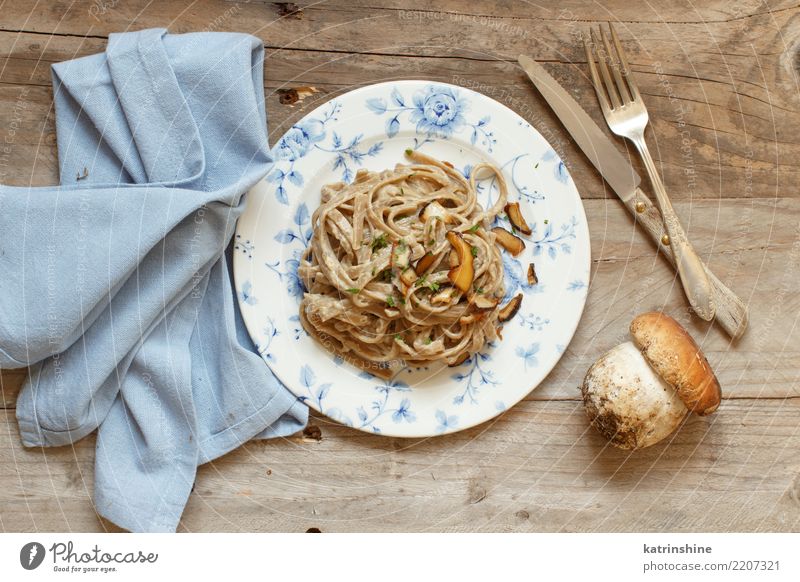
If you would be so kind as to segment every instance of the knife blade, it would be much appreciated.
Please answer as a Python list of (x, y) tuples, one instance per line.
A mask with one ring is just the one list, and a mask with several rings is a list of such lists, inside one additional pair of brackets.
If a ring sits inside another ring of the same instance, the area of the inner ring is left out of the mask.
[[(543, 67), (527, 56), (521, 54), (517, 60), (580, 148), (611, 187), (664, 255), (675, 265), (674, 258), (669, 244), (665, 244), (662, 217), (645, 193), (639, 188), (640, 178), (629, 162), (584, 110)], [(708, 266), (703, 265), (710, 280), (716, 308), (715, 319), (733, 339), (741, 337), (747, 328), (749, 319), (748, 309), (742, 300), (713, 274)]]
[(629, 162), (584, 110), (567, 92), (542, 66), (526, 55), (519, 55), (518, 62), (561, 121), (583, 152), (611, 187), (625, 203), (632, 198), (641, 181), (640, 177)]

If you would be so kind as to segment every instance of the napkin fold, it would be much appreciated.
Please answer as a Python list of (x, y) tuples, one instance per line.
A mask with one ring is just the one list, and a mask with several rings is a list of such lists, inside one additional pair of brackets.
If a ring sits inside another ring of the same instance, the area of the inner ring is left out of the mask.
[(197, 466), (217, 458), (250, 439), (286, 436), (305, 426), (308, 409), (282, 386), (259, 356), (244, 327), (232, 283), (231, 237), (246, 200), (244, 194), (268, 172), (272, 160), (267, 139), (263, 87), (263, 46), (257, 37), (233, 33), (167, 34), (163, 28), (111, 35), (106, 52), (52, 66), (61, 185), (52, 187), (0, 187), (0, 368), (29, 367), (29, 376), (19, 396), (16, 411), (23, 444), (30, 447), (67, 445), (97, 430), (94, 497), (97, 513), (131, 531), (175, 531), (194, 482)]

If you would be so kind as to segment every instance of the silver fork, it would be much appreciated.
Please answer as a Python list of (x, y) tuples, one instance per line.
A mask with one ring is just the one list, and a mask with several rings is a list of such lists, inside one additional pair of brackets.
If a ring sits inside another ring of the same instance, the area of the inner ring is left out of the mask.
[[(612, 57), (612, 47), (601, 26), (602, 48), (593, 29), (591, 32), (592, 45), (584, 38), (587, 60), (597, 97), (609, 128), (617, 135), (629, 139), (637, 148), (649, 174), (685, 293), (695, 313), (708, 322), (714, 317), (715, 311), (710, 282), (702, 263), (690, 243), (674, 211), (644, 138), (644, 132), (649, 120), (648, 113), (635, 82), (632, 78), (625, 54), (614, 29), (609, 22), (609, 28), (615, 49), (617, 60)], [(592, 44), (597, 52), (597, 65), (593, 53)]]

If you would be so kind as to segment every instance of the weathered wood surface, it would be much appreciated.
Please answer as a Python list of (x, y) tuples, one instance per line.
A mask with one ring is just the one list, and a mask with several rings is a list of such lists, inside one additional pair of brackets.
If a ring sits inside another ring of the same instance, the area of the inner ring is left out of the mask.
[[(160, 26), (175, 32), (209, 29), (251, 32), (263, 39), (267, 50), (265, 86), (272, 141), (315, 105), (354, 86), (387, 79), (426, 78), (472, 87), (501, 101), (534, 123), (562, 154), (584, 198), (592, 239), (592, 280), (585, 315), (563, 359), (539, 389), (496, 421), (450, 437), (412, 441), (372, 437), (313, 418), (321, 433), (246, 446), (202, 469), (180, 529), (191, 531), (301, 531), (314, 526), (326, 531), (650, 531), (671, 530), (800, 531), (800, 291), (800, 95), (798, 81), (800, 9), (789, 2), (670, 2), (656, 7), (623, 1), (588, 3), (566, 0), (551, 9), (519, 2), (442, 0), (435, 7), (420, 1), (330, 1), (304, 6), (301, 14), (279, 16), (284, 7), (270, 2), (89, 2), (4, 5), (0, 34), (0, 139), (11, 145), (0, 167), (0, 181), (20, 185), (53, 183), (58, 177), (49, 64), (103, 50), (110, 32)], [(543, 61), (599, 123), (601, 119), (587, 80), (579, 34), (593, 24), (613, 20), (625, 42), (653, 120), (652, 148), (692, 241), (717, 275), (751, 306), (751, 328), (735, 345), (718, 329), (690, 315), (675, 276), (573, 144), (513, 61), (521, 51)], [(659, 307), (680, 319), (702, 344), (723, 385), (726, 399), (718, 414), (708, 419), (691, 418), (669, 444), (631, 455), (607, 447), (587, 426), (576, 389), (592, 360), (626, 337), (628, 323), (636, 313)], [(57, 450), (26, 450), (20, 445), (13, 407), (24, 373), (6, 370), (0, 376), (0, 529), (6, 531), (115, 529), (97, 518), (91, 507), (93, 438)], [(313, 84), (322, 92), (293, 106), (279, 104), (277, 89)]]

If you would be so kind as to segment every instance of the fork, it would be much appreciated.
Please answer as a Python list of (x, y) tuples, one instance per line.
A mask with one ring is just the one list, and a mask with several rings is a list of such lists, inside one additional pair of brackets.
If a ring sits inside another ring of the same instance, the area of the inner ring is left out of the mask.
[[(611, 45), (601, 26), (602, 50), (594, 30), (591, 30), (591, 44), (584, 38), (585, 50), (594, 88), (604, 116), (612, 132), (631, 141), (637, 148), (650, 177), (667, 234), (668, 240), (661, 241), (671, 247), (685, 293), (695, 313), (708, 322), (714, 317), (715, 311), (710, 281), (701, 261), (689, 241), (675, 213), (644, 138), (644, 132), (649, 120), (649, 116), (636, 84), (632, 78), (625, 54), (614, 29), (609, 22), (609, 29), (615, 49), (617, 60), (613, 59)], [(595, 60), (592, 46), (597, 53)]]

